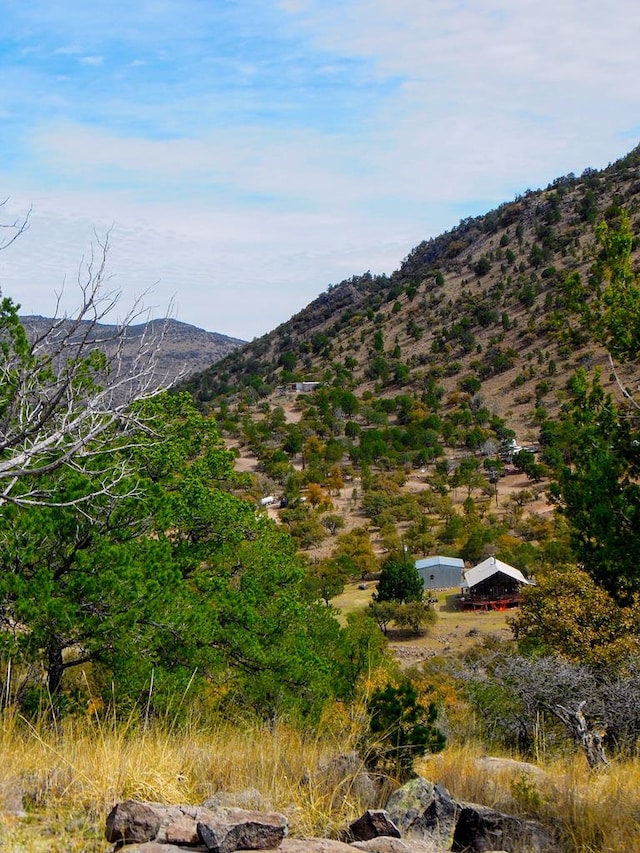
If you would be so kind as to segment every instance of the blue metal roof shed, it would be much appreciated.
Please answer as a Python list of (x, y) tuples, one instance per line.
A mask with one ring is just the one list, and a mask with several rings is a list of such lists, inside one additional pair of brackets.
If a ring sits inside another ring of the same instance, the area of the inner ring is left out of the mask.
[(460, 587), (463, 580), (464, 566), (464, 561), (460, 558), (441, 556), (436, 556), (415, 561), (415, 566), (423, 581), (424, 590), (447, 589), (454, 587)]

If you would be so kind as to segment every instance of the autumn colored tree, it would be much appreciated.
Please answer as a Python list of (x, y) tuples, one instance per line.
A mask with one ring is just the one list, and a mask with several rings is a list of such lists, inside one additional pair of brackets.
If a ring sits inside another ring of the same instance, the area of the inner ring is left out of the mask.
[(332, 552), (332, 558), (342, 560), (348, 568), (350, 575), (354, 577), (364, 577), (378, 570), (378, 562), (371, 541), (368, 528), (360, 527), (338, 535), (336, 545)]
[(536, 584), (523, 589), (523, 603), (519, 613), (511, 620), (511, 627), (522, 652), (537, 656), (554, 654), (574, 662), (594, 666), (612, 665), (617, 666), (640, 652), (640, 621), (637, 608), (633, 605), (622, 607), (585, 571), (570, 565), (540, 567), (536, 572)]

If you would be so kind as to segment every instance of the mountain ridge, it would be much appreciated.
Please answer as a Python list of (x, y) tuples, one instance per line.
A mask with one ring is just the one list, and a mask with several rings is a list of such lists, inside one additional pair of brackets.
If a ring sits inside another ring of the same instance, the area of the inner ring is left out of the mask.
[[(179, 378), (185, 378), (206, 368), (238, 347), (242, 346), (247, 342), (216, 332), (210, 332), (199, 327), (172, 318), (152, 320), (127, 326), (123, 352), (125, 359), (134, 358), (139, 342), (146, 332), (158, 333), (159, 343), (157, 366), (158, 374), (166, 377), (168, 382), (172, 382)], [(44, 334), (50, 329), (54, 322), (73, 323), (73, 318), (48, 318), (41, 315), (21, 315), (20, 318), (30, 338)], [(85, 330), (93, 325), (92, 337), (100, 336), (112, 341), (120, 327), (116, 324), (100, 323), (94, 324), (89, 320), (82, 320), (79, 325), (79, 330)]]
[[(391, 275), (366, 272), (333, 285), (284, 323), (191, 378), (187, 385), (204, 406), (232, 393), (259, 399), (273, 393), (279, 385), (304, 378), (342, 386), (356, 392), (387, 396), (408, 393), (420, 396), (436, 383), (446, 400), (456, 393), (472, 397), (469, 389), (476, 388), (497, 411), (516, 420), (518, 431), (531, 422), (530, 411), (544, 399), (546, 405), (557, 406), (567, 376), (576, 366), (600, 364), (608, 375), (606, 353), (569, 312), (566, 281), (575, 272), (595, 291), (602, 282), (593, 280), (597, 251), (595, 224), (603, 218), (614, 220), (622, 206), (629, 211), (634, 232), (640, 233), (640, 146), (604, 169), (562, 176), (543, 189), (529, 190), (483, 215), (463, 219), (456, 227), (415, 246)], [(636, 268), (639, 262), (637, 239), (633, 255)]]

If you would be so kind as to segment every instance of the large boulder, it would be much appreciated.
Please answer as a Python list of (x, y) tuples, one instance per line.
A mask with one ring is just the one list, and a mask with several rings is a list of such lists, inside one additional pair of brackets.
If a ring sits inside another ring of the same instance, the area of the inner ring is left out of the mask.
[(537, 781), (542, 782), (547, 778), (547, 774), (539, 767), (531, 763), (503, 757), (482, 756), (477, 758), (474, 763), (480, 769), (485, 773), (492, 777), (496, 776), (501, 777), (507, 776), (512, 777), (525, 777)]
[(420, 839), (400, 839), (393, 837), (386, 837), (382, 836), (368, 841), (355, 842), (352, 847), (362, 851), (368, 851), (368, 853), (448, 853), (449, 848), (441, 847), (434, 840)]
[(277, 848), (287, 834), (287, 820), (283, 814), (258, 812), (233, 808), (211, 809), (199, 806), (180, 805), (176, 806), (130, 800), (117, 804), (108, 815), (106, 823), (106, 837), (108, 841), (121, 845), (154, 842), (164, 845), (187, 846), (203, 846), (213, 853), (229, 853), (238, 849), (263, 850)]
[(180, 846), (162, 843), (155, 841), (148, 841), (146, 842), (130, 844), (123, 846), (116, 846), (117, 853), (206, 853), (206, 848), (204, 845), (194, 846)]
[(286, 836), (287, 830), (287, 819), (282, 814), (254, 812), (238, 809), (226, 809), (217, 815), (209, 816), (198, 822), (197, 829), (199, 837), (211, 853), (232, 853), (236, 850), (265, 850), (277, 848)]
[(278, 853), (354, 853), (352, 846), (346, 843), (340, 841), (322, 838), (296, 839), (286, 838), (280, 846)]
[(355, 798), (364, 805), (375, 804), (377, 797), (377, 785), (367, 771), (363, 760), (356, 750), (342, 753), (335, 754), (319, 763), (315, 776), (315, 783), (322, 789), (331, 793), (335, 803), (338, 797)]
[(423, 777), (416, 777), (408, 782), (391, 794), (385, 807), (395, 825), (404, 833), (415, 819), (433, 801), (435, 785)]
[(403, 838), (428, 838), (446, 849), (450, 848), (454, 834), (459, 806), (444, 787), (430, 782), (418, 776), (392, 794), (387, 804), (386, 809), (393, 823), (399, 827)]
[(393, 793), (387, 802), (386, 809), (391, 820), (401, 831), (402, 840), (424, 839), (434, 843), (437, 848), (468, 853), (486, 853), (497, 850), (513, 851), (525, 848), (531, 853), (550, 853), (557, 849), (551, 833), (539, 823), (496, 811), (488, 807), (454, 800), (446, 789), (418, 776)]
[(500, 849), (511, 851), (525, 849), (531, 853), (553, 853), (558, 849), (551, 833), (539, 823), (499, 812), (486, 806), (470, 803), (461, 803), (451, 849), (460, 853), (486, 853)]
[(358, 841), (367, 841), (382, 836), (400, 838), (400, 831), (390, 818), (388, 812), (381, 810), (367, 810), (361, 817), (351, 823), (349, 827), (349, 835), (351, 840)]

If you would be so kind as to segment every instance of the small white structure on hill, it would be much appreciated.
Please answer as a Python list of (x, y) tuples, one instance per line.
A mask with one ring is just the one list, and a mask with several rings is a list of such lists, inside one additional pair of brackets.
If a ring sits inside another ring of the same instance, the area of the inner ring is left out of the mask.
[(464, 561), (460, 558), (441, 556), (435, 556), (415, 561), (415, 567), (423, 581), (424, 590), (447, 589), (460, 586), (463, 581)]

